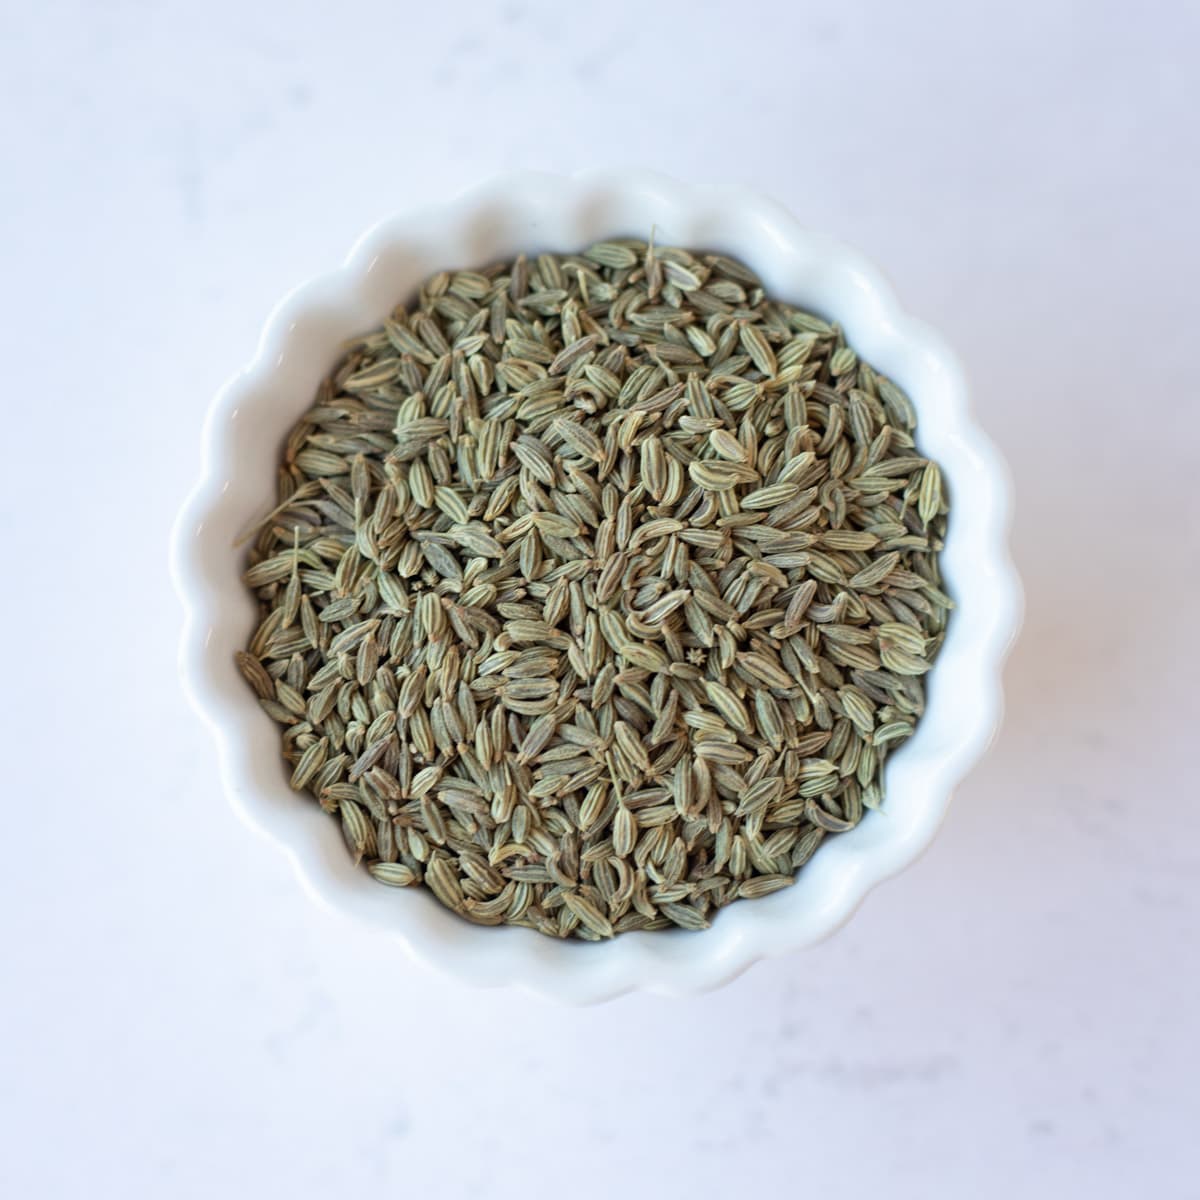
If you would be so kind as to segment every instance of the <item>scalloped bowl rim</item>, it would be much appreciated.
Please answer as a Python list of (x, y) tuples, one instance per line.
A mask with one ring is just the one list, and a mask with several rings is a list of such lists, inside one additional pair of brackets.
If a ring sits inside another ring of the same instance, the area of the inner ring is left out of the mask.
[[(1021, 592), (1006, 549), (1012, 495), (1006, 467), (970, 417), (964, 372), (939, 335), (901, 309), (888, 283), (862, 256), (829, 237), (806, 229), (778, 204), (740, 188), (689, 186), (646, 171), (557, 176), (523, 172), (493, 179), (445, 204), (386, 219), (361, 236), (341, 267), (293, 289), (269, 316), (253, 358), (214, 398), (204, 426), (201, 476), (180, 512), (172, 537), (171, 571), (185, 611), (179, 666), (186, 692), (216, 738), (224, 787), (240, 818), (286, 853), (306, 891), (320, 903), (391, 934), (413, 957), (476, 986), (514, 985), (571, 1003), (595, 1002), (637, 988), (665, 994), (693, 993), (720, 985), (760, 959), (815, 944), (846, 922), (873, 886), (905, 868), (927, 847), (944, 817), (953, 789), (988, 746), (1001, 716), (1000, 668), (1020, 620)], [(770, 293), (838, 319), (860, 356), (907, 388), (917, 408), (921, 449), (940, 461), (953, 499), (953, 517), (941, 563), (957, 605), (941, 655), (930, 677), (927, 711), (912, 740), (888, 761), (886, 807), (824, 845), (790, 889), (723, 909), (709, 931), (630, 933), (604, 944), (554, 941), (527, 929), (473, 926), (449, 913), (421, 889), (386, 889), (350, 863), (335, 823), (289, 790), (273, 723), (261, 712), (232, 663), (253, 625), (253, 603), (239, 580), (241, 556), (232, 543), (269, 506), (278, 447), (346, 338), (374, 325), (426, 275), (444, 267), (471, 267), (523, 250), (570, 250), (602, 238), (653, 229), (659, 242), (719, 250), (742, 257), (761, 274)]]

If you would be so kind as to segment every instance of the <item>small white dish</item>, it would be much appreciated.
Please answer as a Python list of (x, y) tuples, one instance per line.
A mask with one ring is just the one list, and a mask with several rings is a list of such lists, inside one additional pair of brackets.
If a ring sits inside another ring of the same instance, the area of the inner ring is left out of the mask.
[[(807, 230), (777, 204), (740, 189), (689, 186), (653, 174), (621, 172), (565, 177), (523, 173), (498, 178), (437, 207), (387, 219), (362, 236), (342, 267), (298, 287), (279, 304), (268, 320), (255, 356), (214, 399), (204, 430), (202, 475), (180, 514), (173, 536), (172, 570), (186, 613), (179, 665), (189, 697), (216, 737), (225, 789), (241, 818), (286, 853), (311, 896), (390, 935), (415, 957), (475, 985), (512, 984), (574, 1003), (594, 1002), (637, 988), (668, 994), (696, 993), (730, 980), (758, 959), (814, 944), (841, 926), (873, 886), (909, 865), (932, 840), (958, 782), (985, 749), (1001, 718), (1000, 665), (1019, 623), (1020, 593), (1006, 547), (1011, 490), (1002, 460), (970, 419), (964, 374), (937, 334), (902, 310), (877, 269), (831, 238)], [(272, 504), (277, 456), (286, 432), (307, 407), (345, 339), (374, 327), (428, 275), (443, 268), (477, 266), (525, 251), (575, 250), (607, 236), (650, 234), (660, 243), (722, 251), (748, 262), (762, 277), (769, 294), (836, 319), (862, 358), (906, 388), (917, 408), (919, 447), (942, 466), (953, 508), (941, 566), (957, 607), (929, 684), (927, 712), (913, 739), (886, 764), (886, 808), (824, 844), (790, 889), (722, 909), (709, 931), (628, 933), (606, 943), (558, 942), (524, 928), (472, 926), (443, 908), (425, 890), (383, 887), (350, 861), (337, 822), (288, 786), (276, 726), (260, 709), (233, 662), (255, 624), (255, 603), (240, 580), (244, 557), (234, 542)]]

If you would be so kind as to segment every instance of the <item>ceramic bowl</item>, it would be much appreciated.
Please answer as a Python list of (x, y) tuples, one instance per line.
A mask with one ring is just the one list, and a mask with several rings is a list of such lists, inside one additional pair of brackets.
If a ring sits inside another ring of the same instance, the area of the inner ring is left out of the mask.
[[(269, 316), (253, 359), (217, 394), (205, 425), (201, 476), (177, 521), (172, 570), (186, 613), (180, 664), (185, 688), (216, 739), (225, 789), (239, 815), (289, 857), (307, 892), (330, 907), (371, 926), (419, 959), (474, 985), (512, 984), (575, 1003), (600, 1000), (635, 988), (670, 994), (697, 992), (729, 980), (756, 960), (813, 945), (846, 921), (873, 886), (909, 865), (932, 840), (956, 785), (988, 745), (1001, 714), (1000, 667), (1019, 620), (1019, 588), (1005, 548), (1011, 493), (1005, 467), (971, 418), (963, 372), (939, 335), (903, 310), (876, 268), (834, 239), (806, 228), (780, 206), (746, 190), (688, 185), (644, 173), (603, 173), (573, 178), (521, 173), (493, 180), (438, 206), (389, 218), (361, 237), (342, 266), (293, 290)], [(660, 243), (716, 250), (741, 258), (758, 272), (770, 294), (839, 321), (862, 358), (906, 388), (918, 411), (920, 449), (940, 462), (953, 505), (941, 566), (956, 608), (943, 649), (928, 682), (928, 709), (914, 737), (886, 763), (886, 808), (868, 814), (854, 830), (827, 840), (790, 889), (720, 910), (710, 930), (631, 932), (605, 943), (559, 942), (523, 928), (473, 926), (442, 907), (425, 890), (383, 887), (350, 861), (337, 822), (288, 786), (275, 725), (261, 710), (233, 663), (255, 623), (255, 604), (240, 580), (244, 556), (234, 543), (272, 504), (277, 457), (286, 432), (306, 408), (346, 339), (375, 326), (428, 275), (443, 268), (476, 267), (526, 251), (573, 251), (609, 236), (650, 234)]]

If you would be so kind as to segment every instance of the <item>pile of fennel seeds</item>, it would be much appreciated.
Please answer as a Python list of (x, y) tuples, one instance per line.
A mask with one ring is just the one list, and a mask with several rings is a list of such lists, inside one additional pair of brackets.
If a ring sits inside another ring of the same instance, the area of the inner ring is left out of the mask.
[(836, 325), (767, 297), (749, 269), (725, 257), (616, 239), (575, 255), (546, 255), (429, 278), (414, 304), (353, 343), (287, 441), (278, 477), (279, 504), (257, 532), (245, 577), (260, 603), (260, 623), (238, 665), (279, 725), (293, 785), (339, 816), (347, 845), (380, 882), (426, 885), (443, 904), (478, 924), (521, 924), (558, 937), (604, 938), (632, 929), (705, 928), (717, 907), (787, 887), (827, 835), (850, 829), (881, 800), (885, 757), (911, 735), (923, 709), (922, 680), (942, 640), (950, 605), (937, 571), (947, 512), (939, 469), (914, 448), (914, 407), (897, 387), (859, 360)]

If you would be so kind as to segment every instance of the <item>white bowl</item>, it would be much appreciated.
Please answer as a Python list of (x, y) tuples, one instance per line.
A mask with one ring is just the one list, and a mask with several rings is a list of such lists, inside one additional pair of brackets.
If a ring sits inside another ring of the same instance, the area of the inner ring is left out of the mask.
[[(816, 943), (846, 921), (872, 886), (910, 864), (933, 838), (957, 783), (987, 746), (1001, 715), (1000, 665), (1019, 621), (1019, 588), (1005, 548), (1011, 491), (1001, 459), (970, 419), (962, 370), (939, 337), (903, 311), (877, 270), (838, 242), (806, 229), (776, 204), (744, 190), (689, 186), (655, 175), (622, 172), (566, 178), (532, 173), (503, 176), (435, 208), (387, 219), (359, 239), (343, 266), (294, 290), (271, 313), (252, 361), (216, 396), (205, 424), (202, 475), (179, 517), (173, 539), (173, 574), (186, 614), (180, 661), (185, 688), (216, 737), (226, 792), (240, 816), (287, 854), (312, 897), (378, 928), (418, 958), (474, 985), (514, 984), (575, 1003), (596, 1001), (636, 988), (671, 994), (698, 992), (729, 980), (758, 959)], [(953, 504), (941, 567), (957, 608), (929, 684), (927, 712), (912, 740), (886, 763), (886, 807), (822, 846), (791, 889), (722, 909), (709, 931), (632, 932), (605, 943), (559, 942), (527, 929), (474, 926), (453, 915), (423, 890), (383, 887), (350, 861), (337, 822), (289, 788), (275, 724), (261, 711), (233, 662), (255, 624), (255, 603), (240, 580), (244, 557), (234, 542), (272, 503), (277, 455), (288, 429), (306, 409), (345, 339), (374, 327), (428, 275), (442, 268), (477, 266), (525, 251), (571, 251), (611, 235), (648, 235), (652, 228), (659, 243), (719, 250), (744, 260), (760, 274), (770, 294), (838, 320), (861, 357), (906, 389), (917, 407), (919, 446), (941, 464)]]

